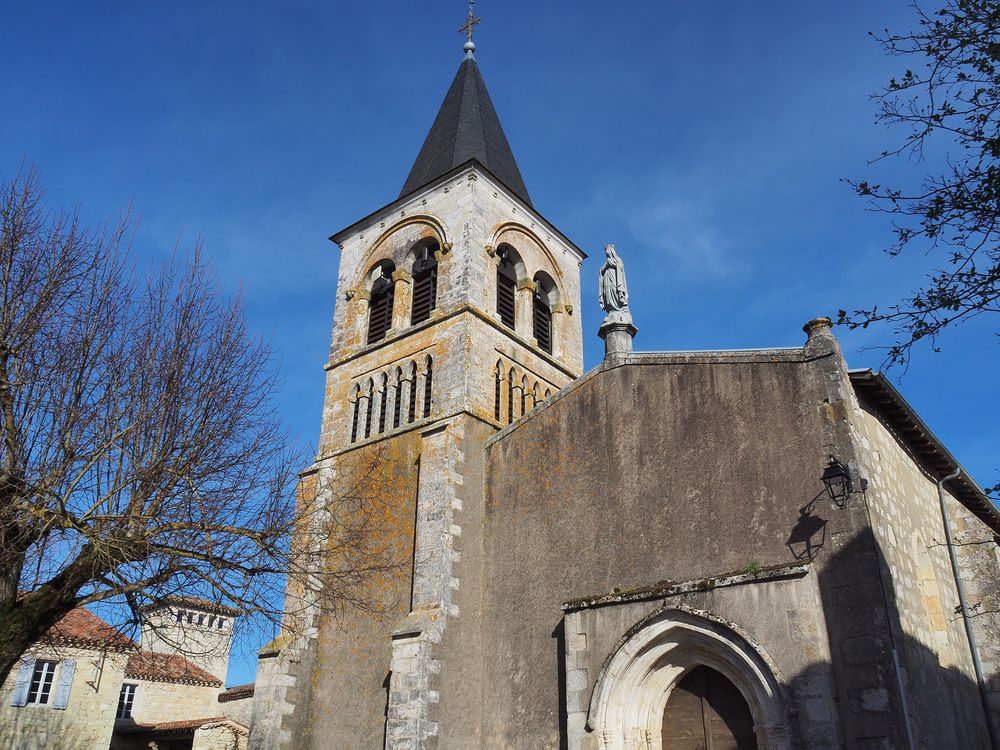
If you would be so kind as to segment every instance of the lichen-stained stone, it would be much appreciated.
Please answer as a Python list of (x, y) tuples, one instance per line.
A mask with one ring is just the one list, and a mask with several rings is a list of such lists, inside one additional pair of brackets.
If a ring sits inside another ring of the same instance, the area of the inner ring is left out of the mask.
[[(472, 162), (334, 236), (342, 249), (317, 463), (303, 475), (300, 502), (335, 515), (360, 468), (376, 462), (380, 469), (367, 483), (381, 511), (379, 538), (397, 565), (368, 579), (365, 593), (378, 602), (378, 613), (333, 605), (328, 596), (338, 568), (335, 551), (310, 574), (288, 579), (288, 600), (298, 619), (289, 617), (288, 639), (261, 655), (250, 747), (321, 747), (332, 737), (338, 747), (422, 748), (450, 742), (469, 748), (480, 742), (476, 707), (483, 686), (469, 682), (469, 669), (477, 660), (482, 577), (483, 459), (486, 440), (499, 429), (532, 411), (581, 374), (583, 361), (579, 270), (584, 255), (547, 221)], [(415, 251), (429, 243), (437, 249), (436, 305), (427, 320), (409, 325)], [(367, 344), (373, 268), (394, 268), (392, 324), (383, 340)], [(503, 324), (497, 309), (497, 251), (512, 247), (524, 291), (518, 296), (515, 328)], [(541, 350), (532, 330), (532, 279), (539, 274), (554, 281), (551, 353)], [(323, 549), (320, 525), (301, 530), (295, 544)]]

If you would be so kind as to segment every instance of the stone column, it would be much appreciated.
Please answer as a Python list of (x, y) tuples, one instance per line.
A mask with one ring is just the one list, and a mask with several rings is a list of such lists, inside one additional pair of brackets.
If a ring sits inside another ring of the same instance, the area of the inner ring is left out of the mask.
[[(434, 251), (434, 257), (438, 264), (437, 273), (437, 286), (435, 310), (440, 309), (443, 303), (445, 294), (451, 296), (451, 288), (447, 281), (452, 278), (449, 269), (451, 264), (450, 262), (453, 256), (451, 252), (453, 246), (452, 243), (444, 243), (441, 248)], [(433, 309), (430, 315), (434, 315)]]
[(351, 301), (354, 303), (354, 315), (353, 326), (348, 329), (346, 344), (351, 345), (365, 346), (367, 340), (367, 334), (370, 299), (370, 292), (365, 289), (360, 289), (352, 295)]
[(530, 279), (520, 279), (517, 283), (517, 287), (515, 307), (515, 332), (526, 340), (533, 341), (533, 297), (536, 287), (535, 282)]
[(552, 355), (560, 359), (562, 355), (562, 345), (564, 338), (564, 332), (568, 324), (567, 319), (567, 306), (561, 302), (557, 302), (551, 308), (551, 317), (550, 332)]
[(392, 273), (391, 279), (394, 284), (393, 297), (393, 306), (391, 324), (387, 336), (395, 334), (409, 326), (412, 306), (412, 275), (404, 270), (398, 270)]

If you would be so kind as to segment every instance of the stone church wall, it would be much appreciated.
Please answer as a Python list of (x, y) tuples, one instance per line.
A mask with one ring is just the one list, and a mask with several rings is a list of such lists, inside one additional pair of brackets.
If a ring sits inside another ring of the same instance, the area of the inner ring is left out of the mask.
[[(725, 356), (711, 355), (633, 355), (626, 366), (599, 370), (581, 379), (547, 407), (498, 436), (488, 447), (485, 557), (489, 560), (484, 607), (485, 678), (492, 688), (485, 710), (485, 733), (493, 747), (559, 748), (561, 697), (552, 687), (559, 674), (557, 639), (561, 620), (559, 602), (671, 581), (711, 578), (729, 572), (787, 564), (804, 553), (794, 536), (806, 509), (818, 494), (825, 453), (818, 408), (826, 395), (821, 369), (800, 351), (777, 351)], [(821, 604), (803, 594), (804, 607), (779, 605), (748, 585), (741, 593), (762, 604), (758, 612), (727, 610), (751, 636), (758, 636), (794, 690), (802, 689), (803, 706), (811, 706), (816, 721), (830, 723), (828, 703), (814, 698), (829, 693), (827, 656), (817, 652), (814, 664), (803, 664), (803, 655), (823, 631)], [(725, 602), (730, 594), (718, 593), (717, 602)]]
[[(908, 695), (910, 724), (915, 744), (937, 747), (986, 747), (980, 699), (965, 630), (958, 609), (959, 600), (947, 550), (936, 485), (873, 409), (861, 405), (863, 472), (870, 483), (867, 497), (873, 518), (873, 529), (888, 575), (886, 580), (891, 622), (897, 625), (895, 632)], [(958, 543), (973, 542), (960, 549), (960, 558), (967, 562), (973, 606), (981, 633), (979, 647), (988, 668), (986, 676), (996, 690), (998, 656), (996, 591), (1000, 574), (996, 553), (997, 547), (988, 528), (949, 495), (945, 498)]]
[[(292, 735), (298, 738), (296, 746), (305, 747), (304, 737), (314, 737), (316, 746), (322, 747), (324, 737), (351, 738), (356, 747), (378, 747), (383, 742), (391, 648), (391, 631), (396, 622), (409, 611), (417, 489), (420, 471), (420, 432), (410, 431), (402, 435), (372, 444), (337, 458), (337, 467), (346, 484), (357, 480), (375, 458), (379, 460), (378, 471), (361, 491), (371, 493), (380, 509), (383, 532), (373, 543), (383, 546), (397, 567), (373, 577), (365, 591), (355, 592), (358, 596), (369, 597), (379, 610), (373, 615), (350, 606), (337, 610), (326, 607), (318, 624), (318, 637), (315, 643), (315, 662), (324, 666), (299, 678), (308, 682), (313, 701), (293, 716)], [(351, 491), (344, 483), (322, 490), (333, 495)], [(339, 560), (332, 556), (328, 570), (335, 570)]]

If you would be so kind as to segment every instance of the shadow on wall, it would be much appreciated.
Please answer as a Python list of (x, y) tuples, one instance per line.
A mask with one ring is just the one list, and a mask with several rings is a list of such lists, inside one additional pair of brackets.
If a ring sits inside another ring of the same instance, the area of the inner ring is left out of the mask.
[[(989, 731), (978, 685), (973, 672), (969, 646), (959, 615), (945, 610), (945, 619), (933, 619), (924, 595), (924, 601), (899, 602), (881, 545), (867, 528), (819, 564), (820, 591), (831, 644), (835, 690), (840, 706), (841, 730), (847, 747), (880, 747), (886, 739), (893, 747), (934, 748), (990, 748)], [(924, 630), (919, 636), (904, 631), (900, 611), (902, 607), (918, 612), (914, 618)], [(942, 602), (957, 601), (953, 580), (942, 581)], [(988, 675), (987, 691), (993, 693), (998, 675)], [(793, 685), (809, 681), (809, 670), (791, 681)], [(933, 651), (924, 641), (936, 644)]]
[[(799, 518), (793, 522), (787, 545), (797, 559), (814, 560), (833, 661), (819, 660), (795, 675), (783, 675), (782, 694), (786, 706), (790, 748), (949, 748), (990, 749), (989, 732), (959, 615), (950, 615), (951, 621), (915, 616), (925, 630), (917, 634), (903, 632), (899, 603), (880, 547), (868, 528), (827, 536), (827, 520), (818, 515), (816, 497), (800, 509)], [(560, 749), (569, 750), (564, 624), (562, 620), (551, 635), (553, 647), (557, 649)], [(811, 645), (806, 635), (799, 635), (801, 649), (807, 654)], [(943, 599), (950, 602), (949, 589), (949, 581), (942, 581)], [(834, 694), (836, 716), (829, 715), (829, 694)], [(906, 601), (907, 613), (915, 606), (927, 606), (922, 602)], [(991, 694), (998, 676), (989, 675)], [(675, 679), (680, 681), (696, 664)], [(768, 651), (768, 642), (759, 644)]]
[(53, 722), (44, 732), (36, 729), (36, 725), (29, 723), (25, 726), (21, 726), (21, 722), (15, 722), (0, 727), (0, 748), (22, 750), (106, 750), (107, 744), (95, 745), (95, 737), (88, 727), (81, 727), (68, 719), (61, 722)]

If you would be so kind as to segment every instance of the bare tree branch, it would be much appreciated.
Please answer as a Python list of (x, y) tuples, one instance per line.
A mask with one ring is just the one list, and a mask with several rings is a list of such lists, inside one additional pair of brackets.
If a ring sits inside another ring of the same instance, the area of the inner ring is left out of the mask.
[(1000, 64), (1000, 7), (992, 0), (948, 0), (942, 9), (930, 14), (914, 4), (918, 24), (916, 32), (873, 35), (889, 55), (921, 58), (923, 67), (907, 70), (873, 97), (879, 106), (878, 123), (903, 127), (906, 133), (899, 144), (882, 152), (876, 161), (899, 156), (922, 162), (930, 138), (943, 139), (956, 151), (949, 154), (942, 172), (926, 175), (918, 189), (908, 190), (862, 181), (847, 180), (872, 210), (893, 215), (895, 240), (886, 252), (895, 257), (913, 247), (941, 260), (927, 275), (927, 283), (893, 304), (840, 312), (838, 322), (854, 329), (884, 323), (892, 327), (896, 340), (887, 350), (884, 366), (907, 365), (914, 344), (926, 339), (937, 352), (939, 337), (945, 329), (983, 314), (1000, 312)]
[[(279, 382), (268, 343), (248, 331), (241, 295), (228, 300), (197, 248), (188, 261), (177, 253), (152, 273), (138, 273), (130, 254), (133, 223), (128, 212), (113, 224), (90, 231), (76, 217), (48, 210), (35, 170), (28, 169), (0, 187), (0, 682), (23, 651), (76, 606), (101, 602), (118, 603), (126, 612), (123, 622), (138, 623), (143, 609), (175, 594), (205, 596), (276, 625), (287, 614), (285, 628), (293, 626), (299, 599), (283, 597), (286, 572), (310, 580), (329, 570), (329, 579), (313, 599), (334, 606), (381, 607), (365, 582), (398, 569), (401, 556), (379, 543), (382, 495), (370, 482), (379, 472), (377, 453), (351, 471), (341, 472), (334, 484), (312, 481), (308, 492), (293, 492), (302, 461), (272, 403)], [(292, 534), (308, 528), (308, 542), (292, 544)]]

